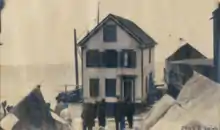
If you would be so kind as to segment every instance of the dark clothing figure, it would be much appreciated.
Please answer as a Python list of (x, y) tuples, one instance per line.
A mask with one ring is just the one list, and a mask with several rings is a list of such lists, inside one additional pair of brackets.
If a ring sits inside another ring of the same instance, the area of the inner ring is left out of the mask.
[(99, 124), (99, 126), (104, 127), (106, 126), (106, 104), (105, 100), (103, 100), (99, 103), (98, 104), (98, 108), (97, 112)]
[(115, 120), (116, 130), (119, 130), (120, 128), (120, 123), (122, 120), (124, 116), (124, 111), (123, 113), (124, 109), (124, 103), (122, 101), (118, 101), (117, 103), (116, 101), (114, 108), (114, 112)]
[(126, 112), (125, 115), (126, 115), (129, 126), (130, 129), (134, 128), (133, 127), (133, 117), (135, 113), (135, 107), (134, 103), (132, 103), (130, 99), (127, 99), (125, 105), (125, 109), (126, 107), (125, 112)]
[(83, 110), (81, 116), (81, 117), (83, 121), (83, 125), (87, 128), (89, 129), (87, 130), (92, 130), (93, 126), (94, 128), (95, 122), (96, 121), (94, 121), (96, 117), (96, 105), (91, 103), (87, 103), (83, 105)]

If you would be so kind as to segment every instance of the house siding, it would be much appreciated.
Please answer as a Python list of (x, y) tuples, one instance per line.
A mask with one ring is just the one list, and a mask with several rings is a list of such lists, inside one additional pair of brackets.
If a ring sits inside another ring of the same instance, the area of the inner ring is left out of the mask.
[[(147, 96), (147, 88), (149, 88), (149, 74), (152, 73), (153, 73), (153, 79), (155, 76), (155, 72), (154, 68), (155, 60), (154, 62), (155, 52), (155, 48), (153, 48), (155, 47), (151, 48), (151, 61), (149, 64), (149, 49), (145, 49), (143, 52), (143, 59), (144, 57), (143, 61), (143, 65), (144, 69), (142, 70), (144, 70), (143, 75), (143, 91), (146, 92), (142, 94), (144, 94), (143, 97), (146, 98)], [(146, 77), (147, 79), (148, 82), (146, 82)]]
[[(120, 89), (121, 84), (119, 75), (125, 75), (129, 74), (137, 76), (135, 82), (135, 101), (137, 102), (141, 101), (142, 97), (141, 75), (141, 52), (136, 41), (132, 38), (122, 29), (118, 26), (117, 27), (117, 42), (111, 43), (104, 43), (103, 38), (103, 32), (102, 27), (98, 32), (97, 30), (96, 34), (87, 41), (87, 45), (85, 49), (83, 49), (83, 63), (87, 63), (86, 62), (85, 60), (86, 52), (88, 49), (98, 49), (99, 51), (103, 51), (106, 49), (114, 49), (118, 51), (122, 50), (123, 49), (132, 49), (136, 51), (136, 68), (88, 68), (87, 69), (86, 64), (83, 64), (83, 96), (85, 100), (85, 102), (88, 101), (94, 101), (94, 99), (91, 99), (89, 95), (89, 79), (92, 78), (99, 78), (100, 80), (100, 94), (99, 99), (105, 97), (105, 79), (108, 78), (116, 78), (116, 95), (119, 95), (121, 90)], [(106, 100), (108, 102), (113, 102), (117, 100), (115, 98), (107, 97)], [(114, 22), (113, 21), (109, 21), (105, 24), (114, 24)], [(148, 65), (143, 69), (147, 72), (149, 72), (147, 69)], [(148, 53), (144, 54), (144, 57), (148, 57)], [(152, 55), (152, 61), (153, 63), (153, 59), (154, 55)], [(147, 74), (146, 72), (145, 75)]]

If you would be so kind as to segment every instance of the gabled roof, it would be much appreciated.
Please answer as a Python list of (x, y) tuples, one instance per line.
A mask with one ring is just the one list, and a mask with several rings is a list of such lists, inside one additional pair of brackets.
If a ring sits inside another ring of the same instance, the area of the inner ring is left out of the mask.
[(167, 61), (174, 61), (188, 59), (198, 59), (203, 58), (201, 59), (206, 59), (207, 57), (205, 56), (200, 52), (188, 43), (185, 44), (179, 48), (167, 58)]
[(139, 27), (133, 22), (132, 21), (121, 17), (116, 15), (110, 14), (105, 18), (94, 28), (80, 41), (78, 43), (79, 46), (84, 46), (89, 39), (97, 32), (99, 31), (107, 21), (111, 20), (113, 21), (138, 42), (136, 43), (139, 43), (141, 47), (151, 47), (157, 44), (156, 43), (148, 34), (147, 34)]
[(171, 61), (171, 64), (182, 64), (191, 65), (195, 65), (196, 67), (196, 65), (200, 66), (198, 65), (205, 66), (214, 66), (213, 61), (213, 59), (206, 59), (202, 58), (204, 59), (188, 59), (175, 61)]

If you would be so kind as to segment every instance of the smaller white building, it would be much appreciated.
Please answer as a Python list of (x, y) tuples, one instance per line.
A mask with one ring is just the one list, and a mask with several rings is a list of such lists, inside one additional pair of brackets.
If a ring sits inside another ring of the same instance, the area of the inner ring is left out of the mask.
[(116, 96), (119, 96), (123, 99), (129, 97), (135, 102), (140, 102), (146, 99), (149, 86), (153, 82), (154, 68), (154, 48), (156, 44), (154, 40), (148, 35), (139, 27), (136, 24), (129, 20), (112, 14), (110, 14), (105, 18), (80, 41), (79, 40), (78, 44), (81, 48), (82, 52), (82, 74), (83, 96), (85, 102), (88, 102), (105, 98), (107, 102), (116, 102)]

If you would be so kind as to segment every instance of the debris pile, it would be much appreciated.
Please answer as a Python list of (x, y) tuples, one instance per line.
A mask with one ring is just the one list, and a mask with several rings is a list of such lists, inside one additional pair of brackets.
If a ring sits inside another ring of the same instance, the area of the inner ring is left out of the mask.
[(171, 130), (169, 129), (177, 130), (181, 130), (185, 127), (194, 127), (195, 130), (199, 127), (214, 128), (219, 129), (220, 109), (220, 85), (209, 79), (195, 72), (193, 77), (187, 82), (181, 91), (176, 101), (166, 94), (161, 100), (157, 102), (151, 110), (147, 113), (142, 125), (144, 130)]
[(11, 110), (11, 113), (6, 115), (1, 121), (1, 122), (0, 126), (5, 130), (30, 130), (34, 129), (49, 130), (70, 130), (68, 123), (63, 120), (59, 116), (55, 116), (56, 114), (50, 111), (50, 109), (46, 103), (39, 87), (38, 87), (34, 89), (22, 100)]

